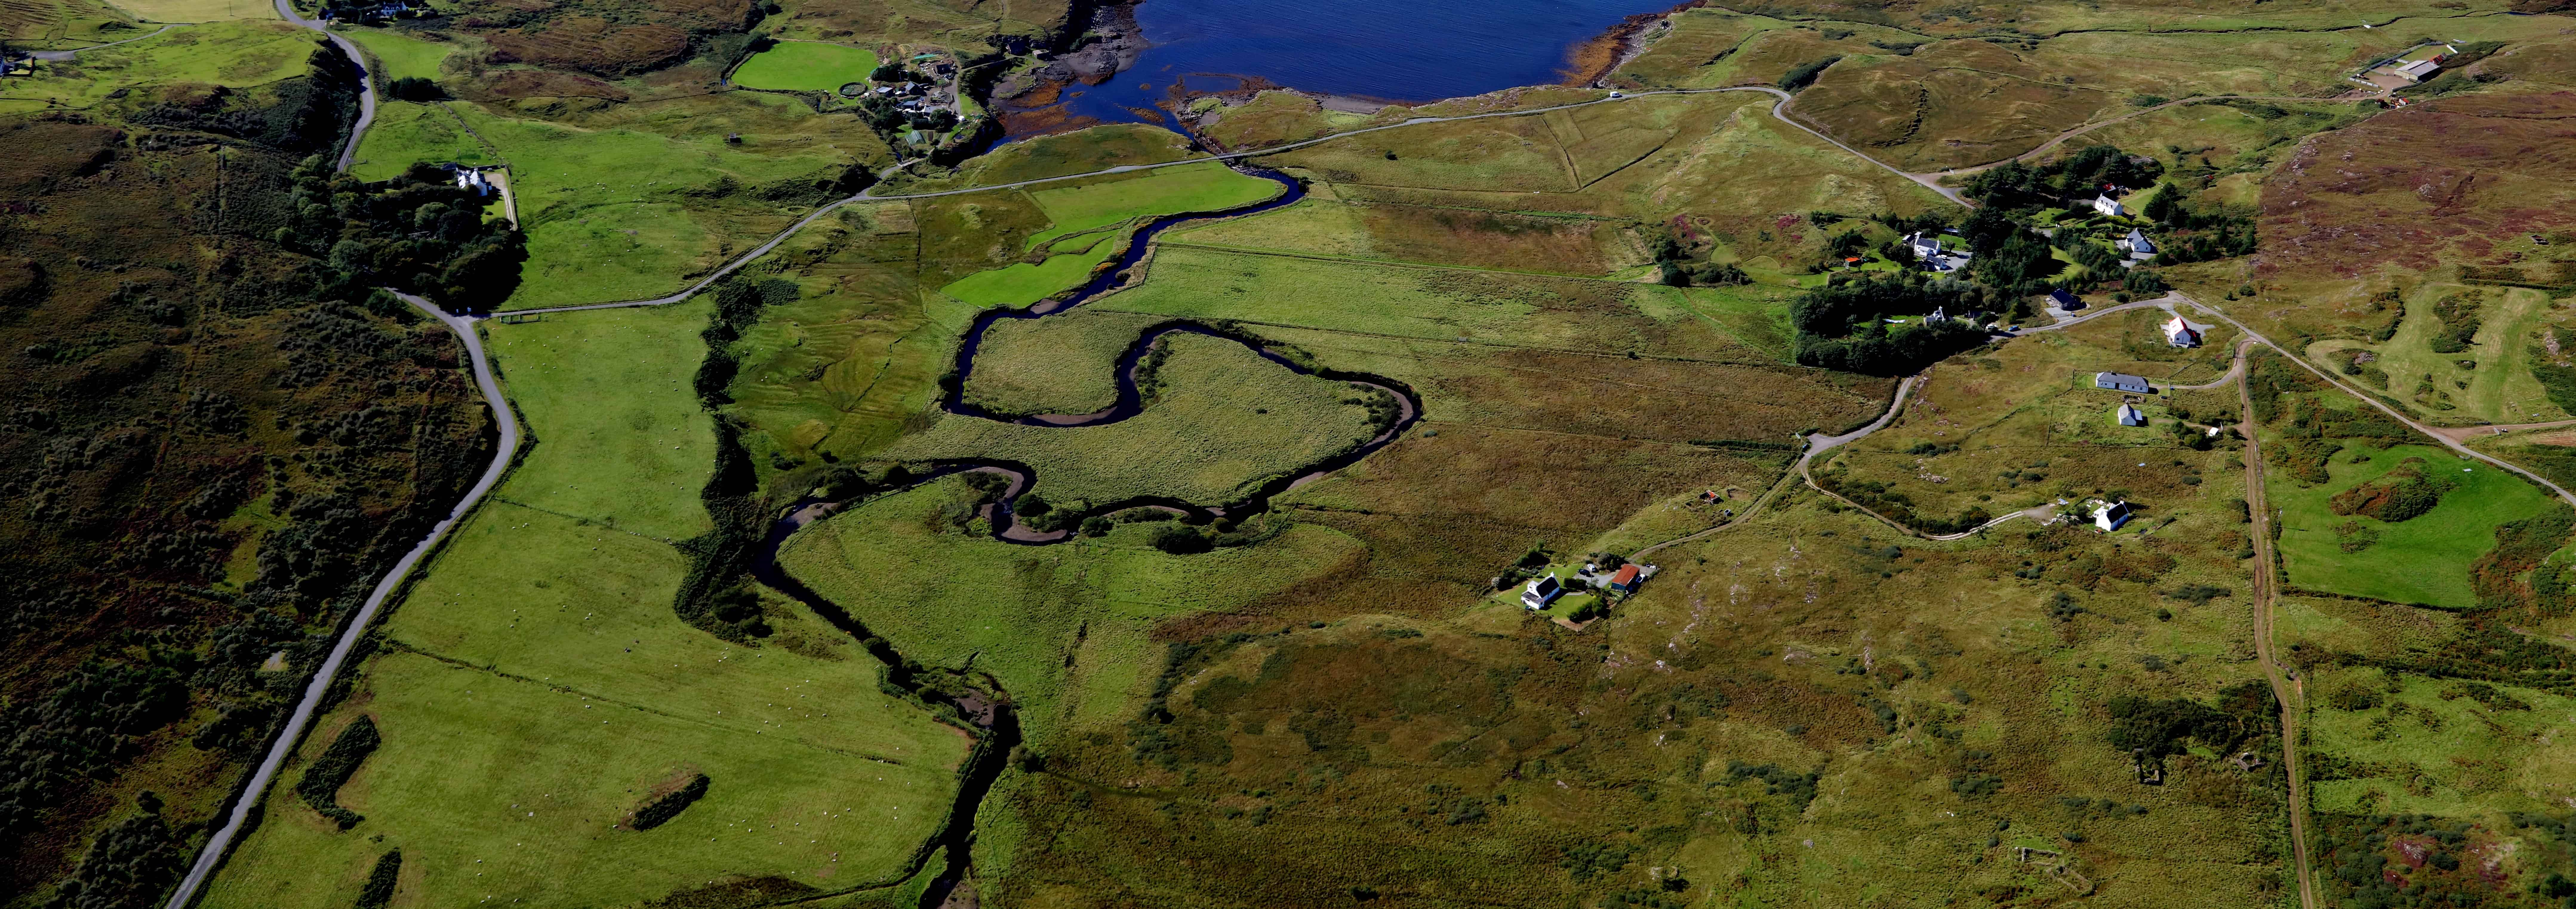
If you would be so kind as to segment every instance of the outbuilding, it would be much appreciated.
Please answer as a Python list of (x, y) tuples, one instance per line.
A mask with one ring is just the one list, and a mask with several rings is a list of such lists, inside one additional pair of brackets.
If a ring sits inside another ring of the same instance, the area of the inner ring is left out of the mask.
[(2148, 422), (2146, 416), (2131, 404), (2124, 402), (2115, 410), (2115, 418), (2119, 426), (2130, 427), (2145, 427)]
[(2414, 82), (2426, 81), (2439, 73), (2442, 67), (2441, 56), (2437, 56), (2401, 65), (2395, 68), (2394, 73)]
[(2153, 388), (2149, 381), (2143, 377), (2113, 372), (2099, 372), (2095, 378), (2096, 387), (2100, 389), (2142, 394), (2153, 394)]

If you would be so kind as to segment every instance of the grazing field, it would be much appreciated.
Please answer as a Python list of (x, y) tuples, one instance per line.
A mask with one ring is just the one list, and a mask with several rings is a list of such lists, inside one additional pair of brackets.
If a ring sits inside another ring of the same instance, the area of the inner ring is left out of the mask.
[(377, 28), (342, 29), (341, 33), (359, 45), (373, 59), (369, 69), (381, 86), (397, 79), (415, 77), (436, 80), (442, 77), (442, 65), (456, 50), (454, 45), (418, 38), (411, 32)]
[(488, 352), (542, 447), (562, 455), (530, 458), (516, 470), (502, 496), (517, 504), (655, 538), (675, 541), (703, 533), (711, 526), (696, 498), (695, 478), (715, 458), (711, 421), (698, 407), (691, 381), (703, 357), (703, 345), (686, 345), (705, 324), (712, 306), (701, 300), (680, 305), (623, 311), (612, 316), (590, 313), (555, 314), (517, 325), (488, 324)]
[[(196, 83), (248, 88), (306, 75), (313, 49), (309, 32), (279, 21), (246, 21), (236, 20), (177, 28), (133, 43), (84, 52), (71, 61), (47, 61), (31, 77), (13, 78), (1, 84), (0, 102), (35, 102), (42, 107), (94, 108), (112, 94), (152, 86)], [(136, 37), (149, 32), (137, 32), (108, 40)]]
[(379, 103), (375, 119), (360, 144), (351, 173), (364, 180), (392, 179), (416, 162), (453, 163), (482, 166), (499, 165), (501, 160), (475, 138), (446, 105), (385, 100)]
[[(530, 253), (520, 290), (502, 307), (514, 309), (651, 297), (676, 291), (687, 279), (766, 239), (811, 205), (843, 194), (831, 189), (850, 167), (884, 154), (883, 145), (856, 123), (838, 123), (779, 96), (739, 92), (660, 105), (657, 113), (625, 113), (584, 126), (511, 118), (474, 103), (450, 106), (509, 163)], [(738, 145), (725, 139), (737, 131), (744, 137)]]
[[(744, 888), (781, 895), (898, 884), (916, 851), (945, 817), (965, 739), (916, 705), (884, 694), (875, 660), (845, 634), (784, 598), (762, 603), (772, 633), (744, 647), (683, 625), (670, 606), (689, 559), (660, 535), (705, 527), (704, 516), (658, 512), (694, 502), (712, 460), (706, 420), (684, 382), (696, 358), (653, 357), (648, 351), (697, 350), (706, 307), (585, 313), (492, 330), (536, 443), (523, 466), (464, 527), (392, 614), (353, 694), (324, 719), (300, 763), (308, 765), (345, 721), (372, 716), (385, 741), (340, 792), (338, 802), (366, 819), (341, 834), (283, 787), (208, 898), (212, 906), (345, 906), (382, 851), (405, 851), (402, 894), (421, 903), (717, 898)], [(705, 796), (668, 823), (645, 832), (623, 827), (629, 814), (692, 773), (712, 778)]]
[(1031, 236), (1026, 242), (1031, 249), (1055, 239), (1089, 232), (1143, 218), (1188, 212), (1211, 212), (1246, 206), (1272, 198), (1284, 191), (1276, 182), (1237, 173), (1222, 164), (1212, 163), (1164, 168), (1028, 190), (1029, 197), (1052, 222), (1048, 229)]
[(965, 401), (1004, 414), (1083, 414), (1101, 411), (1115, 404), (1116, 388), (1113, 373), (1117, 358), (1149, 327), (1169, 321), (1160, 317), (1086, 308), (1032, 320), (1004, 319), (993, 324), (984, 335), (964, 391)]
[(863, 48), (812, 41), (785, 41), (752, 56), (735, 69), (730, 78), (733, 83), (749, 88), (795, 91), (832, 91), (852, 82), (865, 83), (878, 65), (876, 53)]
[[(2328, 460), (2332, 482), (2309, 486), (2274, 468), (2267, 483), (2269, 499), (2279, 511), (2282, 531), (2279, 543), (2289, 584), (2303, 589), (2463, 610), (2478, 605), (2471, 588), (2471, 564), (2496, 545), (2495, 528), (2503, 523), (2540, 514), (2550, 506), (2550, 497), (2518, 477), (2430, 446), (2400, 445), (2377, 451), (2351, 446)], [(2457, 483), (2432, 511), (2397, 524), (2361, 514), (2337, 515), (2331, 509), (2332, 496), (2383, 476), (2410, 458), (2423, 458), (2422, 472)], [(2349, 523), (2376, 541), (2346, 552), (2357, 536), (2336, 530)]]
[(146, 23), (198, 23), (244, 19), (277, 19), (276, 9), (273, 3), (262, 0), (114, 0), (114, 5)]
[(939, 416), (930, 429), (887, 450), (889, 458), (1001, 458), (1030, 465), (1039, 476), (1034, 488), (1056, 503), (1082, 499), (1103, 503), (1147, 495), (1169, 496), (1208, 505), (1227, 502), (1265, 480), (1292, 471), (1349, 448), (1375, 434), (1362, 398), (1343, 383), (1294, 373), (1229, 340), (1186, 334), (1164, 339), (1171, 352), (1157, 374), (1163, 391), (1135, 417), (1102, 426), (1073, 428), (1026, 426), (952, 415)]
[[(2320, 811), (2350, 814), (2425, 814), (2483, 819), (2539, 809), (2572, 792), (2568, 781), (2576, 778), (2576, 754), (2546, 744), (2576, 733), (2576, 699), (2521, 687), (2495, 689), (2522, 705), (2517, 708), (2464, 696), (2459, 682), (2357, 667), (2323, 672), (2310, 683), (2326, 705), (2313, 712), (2316, 749), (2336, 755), (2340, 771), (2316, 782), (2315, 808)], [(2369, 693), (2367, 700), (2336, 696), (2347, 690)]]
[(1399, 337), (1648, 356), (1695, 357), (1737, 346), (1731, 338), (1676, 304), (1661, 288), (1630, 283), (1514, 274), (1468, 269), (1416, 267), (1165, 245), (1152, 255), (1146, 282), (1086, 305), (1115, 311), (1329, 329)]
[(1125, 245), (1119, 238), (1105, 235), (1067, 240), (1071, 248), (1048, 256), (1038, 263), (1016, 263), (1002, 268), (975, 273), (940, 288), (940, 293), (982, 308), (998, 307), (1023, 307), (1088, 282), (1098, 268), (1113, 259)]
[(1163, 235), (1163, 243), (1304, 253), (1334, 257), (1467, 266), (1487, 269), (1601, 277), (1651, 260), (1632, 223), (1607, 218), (1517, 213), (1444, 206), (1382, 204), (1311, 198), (1288, 207), (1259, 215), (1173, 230)]
[(1140, 124), (1111, 124), (1011, 143), (962, 164), (956, 174), (940, 179), (915, 181), (899, 174), (883, 192), (927, 192), (1002, 184), (1087, 173), (1112, 166), (1163, 163), (1205, 156), (1190, 149), (1188, 139), (1170, 131)]
[[(2486, 423), (2516, 424), (2566, 419), (2568, 412), (2552, 400), (2531, 371), (2533, 338), (2555, 309), (2547, 293), (2530, 288), (2479, 288), (2433, 281), (2414, 288), (2393, 306), (2404, 311), (2388, 341), (2372, 345), (2361, 338), (2319, 341), (2308, 349), (2310, 359), (2333, 368), (2352, 362), (2356, 351), (2367, 351), (2371, 358), (2356, 380), (2361, 384), (2413, 407), (2422, 417), (2437, 424)], [(2477, 323), (2469, 343), (2459, 344), (2455, 334), (2461, 326), (2446, 322), (2438, 311), (2445, 298), (2475, 305)]]

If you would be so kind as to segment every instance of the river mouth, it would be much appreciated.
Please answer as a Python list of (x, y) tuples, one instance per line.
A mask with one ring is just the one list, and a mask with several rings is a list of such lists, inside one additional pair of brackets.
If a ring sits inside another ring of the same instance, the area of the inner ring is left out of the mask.
[(1588, 80), (1599, 62), (1584, 50), (1634, 17), (1668, 11), (1674, 0), (1498, 0), (1389, 3), (1378, 0), (1283, 0), (1258, 4), (1221, 0), (1153, 0), (1103, 10), (1092, 31), (1116, 49), (1094, 47), (1091, 55), (1116, 58), (1121, 65), (1113, 76), (1101, 71), (1106, 61), (1062, 61), (1026, 92), (996, 104), (1004, 115), (1007, 141), (1103, 123), (1145, 123), (1179, 130), (1165, 105), (1187, 96), (1279, 86), (1332, 97), (1343, 110), (1477, 95), (1514, 87)]

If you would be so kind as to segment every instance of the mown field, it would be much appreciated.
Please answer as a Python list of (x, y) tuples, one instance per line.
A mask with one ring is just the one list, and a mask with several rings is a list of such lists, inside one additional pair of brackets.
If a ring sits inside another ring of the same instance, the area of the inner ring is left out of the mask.
[(455, 45), (422, 39), (409, 32), (372, 28), (342, 29), (343, 34), (361, 47), (372, 60), (370, 72), (381, 86), (397, 79), (417, 77), (435, 80), (441, 79), (443, 63), (458, 51)]
[[(2354, 445), (2329, 460), (2332, 482), (2310, 485), (2274, 470), (2267, 484), (2269, 498), (2281, 515), (2282, 534), (2278, 544), (2286, 565), (2288, 583), (2300, 588), (2404, 603), (2466, 609), (2478, 603), (2471, 589), (2470, 564), (2496, 545), (2495, 529), (2499, 524), (2539, 514), (2550, 506), (2550, 497), (2524, 480), (2445, 450), (2422, 445), (2401, 445), (2375, 451)], [(2330, 510), (2333, 495), (2381, 477), (2410, 458), (2424, 459), (2422, 470), (2457, 484), (2432, 511), (2397, 524), (2358, 514), (2339, 515)], [(2349, 522), (2377, 541), (2347, 552), (2355, 534), (2336, 530)]]
[[(686, 384), (699, 344), (705, 305), (589, 314), (490, 328), (536, 443), (526, 462), (464, 528), (392, 614), (351, 695), (327, 713), (208, 899), (209, 905), (332, 906), (349, 904), (381, 852), (404, 851), (400, 892), (405, 903), (718, 900), (896, 885), (909, 874), (914, 853), (944, 818), (966, 740), (918, 706), (880, 691), (876, 662), (848, 636), (784, 598), (764, 603), (772, 633), (745, 647), (683, 625), (670, 604), (690, 561), (666, 539), (706, 526), (693, 500), (713, 461), (707, 420)], [(291, 786), (347, 722), (371, 716), (385, 742), (340, 791), (338, 803), (366, 818), (344, 834), (296, 798)], [(631, 813), (696, 773), (713, 780), (704, 797), (667, 824), (645, 832), (623, 827)]]
[(878, 64), (876, 53), (864, 48), (809, 41), (787, 41), (752, 56), (735, 69), (730, 78), (732, 82), (748, 88), (796, 91), (833, 91), (848, 83), (865, 83)]

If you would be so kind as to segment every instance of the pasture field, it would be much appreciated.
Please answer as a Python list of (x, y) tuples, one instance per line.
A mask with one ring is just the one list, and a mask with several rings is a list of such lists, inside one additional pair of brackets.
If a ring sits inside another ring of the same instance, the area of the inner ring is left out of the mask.
[(1310, 254), (1335, 258), (1465, 266), (1496, 270), (1598, 277), (1650, 261), (1650, 255), (1631, 223), (1611, 218), (1520, 213), (1447, 206), (1370, 203), (1311, 197), (1294, 205), (1261, 214), (1178, 229), (1162, 234), (1163, 243)]
[[(2509, 812), (2540, 810), (2576, 792), (2576, 754), (2546, 744), (2576, 733), (2576, 699), (2518, 686), (2497, 686), (2499, 691), (2523, 705), (2519, 709), (2463, 696), (2462, 683), (2407, 674), (2394, 677), (2376, 668), (2353, 667), (2321, 671), (2309, 685), (2323, 695), (2311, 715), (2316, 749), (2339, 757), (2337, 772), (2315, 782), (2315, 810), (2347, 814), (2417, 813), (2500, 822)], [(2357, 710), (2337, 709), (2359, 705), (2334, 696), (2347, 689), (2371, 692), (2375, 706)]]
[(1115, 311), (1335, 330), (1421, 339), (1646, 356), (1724, 358), (1715, 352), (1737, 347), (1733, 339), (1680, 306), (1661, 288), (1631, 283), (1207, 249), (1160, 243), (1148, 263), (1148, 281), (1085, 305)]
[(792, 40), (782, 42), (745, 60), (731, 75), (730, 81), (747, 88), (798, 91), (833, 91), (848, 83), (866, 83), (879, 62), (875, 53), (868, 49), (821, 42)]
[(1120, 237), (1105, 235), (1073, 238), (1065, 243), (1077, 247), (1050, 255), (1035, 263), (1015, 263), (1002, 268), (974, 273), (940, 288), (940, 293), (981, 308), (1002, 307), (1023, 307), (1084, 284), (1100, 266), (1112, 260), (1126, 245)]
[(465, 129), (456, 115), (444, 104), (384, 100), (379, 103), (375, 119), (361, 142), (351, 173), (363, 180), (390, 180), (417, 162), (456, 163), (488, 167), (502, 161)]
[(1026, 426), (941, 414), (927, 431), (899, 442), (885, 453), (896, 458), (989, 457), (1026, 463), (1039, 474), (1035, 489), (1057, 503), (1081, 499), (1104, 503), (1144, 495), (1164, 495), (1210, 505), (1227, 502), (1262, 481), (1323, 459), (1373, 435), (1367, 411), (1347, 384), (1296, 374), (1230, 341), (1197, 335), (1176, 335), (1162, 341), (1172, 350), (1158, 374), (1163, 391), (1136, 417), (1102, 426), (1073, 428)]
[[(655, 106), (656, 112), (619, 115), (622, 119), (581, 126), (506, 117), (473, 103), (450, 106), (510, 167), (530, 252), (521, 289), (501, 307), (512, 309), (642, 298), (673, 292), (687, 280), (783, 228), (812, 201), (835, 196), (827, 187), (855, 163), (882, 153), (883, 146), (861, 128), (834, 126), (789, 98), (742, 92)], [(785, 201), (762, 201), (763, 190), (776, 190)], [(745, 137), (739, 145), (725, 141), (736, 130)], [(815, 136), (793, 132), (810, 127), (821, 129)]]
[(527, 458), (500, 495), (524, 506), (662, 540), (677, 540), (699, 535), (712, 527), (697, 498), (697, 480), (716, 456), (713, 431), (690, 383), (703, 358), (703, 344), (691, 346), (713, 307), (703, 299), (677, 305), (600, 313), (550, 314), (522, 324), (484, 323), (488, 353), (543, 449), (560, 455)]
[(890, 193), (928, 192), (1005, 184), (1085, 173), (1112, 166), (1161, 163), (1205, 156), (1189, 149), (1189, 140), (1168, 130), (1140, 124), (1109, 124), (1007, 144), (961, 164), (955, 174), (921, 181), (898, 174), (883, 191)]
[(0, 36), (9, 40), (43, 44), (49, 47), (76, 47), (123, 40), (145, 33), (136, 29), (130, 15), (102, 0), (7, 0), (0, 3)]
[[(328, 716), (302, 752), (307, 763), (330, 741), (329, 731), (363, 713), (376, 721), (386, 741), (340, 794), (340, 803), (366, 817), (355, 834), (338, 832), (283, 787), (208, 899), (210, 905), (329, 906), (346, 904), (380, 851), (405, 850), (403, 891), (423, 903), (600, 899), (632, 902), (749, 887), (793, 895), (901, 883), (915, 852), (944, 818), (966, 740), (916, 705), (883, 694), (875, 661), (844, 633), (783, 598), (763, 603), (774, 633), (745, 647), (683, 625), (670, 606), (689, 561), (663, 537), (706, 524), (653, 512), (693, 501), (713, 459), (705, 419), (683, 380), (695, 363), (647, 353), (696, 347), (704, 305), (588, 314), (492, 329), (536, 442), (523, 465), (464, 527), (388, 620), (355, 692)], [(714, 780), (705, 797), (667, 825), (644, 833), (618, 827), (657, 790), (696, 772)], [(557, 509), (586, 506), (636, 515), (618, 523)], [(678, 436), (683, 454), (646, 453)], [(569, 479), (609, 491), (586, 501), (576, 486)]]
[(1117, 359), (1148, 327), (1167, 321), (1159, 317), (1086, 308), (1032, 320), (1002, 319), (988, 328), (963, 393), (966, 401), (1000, 413), (1077, 414), (1097, 412), (1113, 405), (1117, 394), (1113, 370)]
[(345, 28), (337, 31), (359, 45), (372, 59), (370, 70), (380, 86), (397, 79), (415, 77), (437, 80), (442, 76), (442, 65), (456, 50), (454, 45), (421, 39), (408, 32), (379, 28)]
[[(2550, 497), (2520, 478), (2428, 445), (2399, 445), (2375, 451), (2356, 443), (2328, 460), (2332, 482), (2308, 487), (2276, 467), (2268, 473), (2268, 497), (2279, 513), (2282, 530), (2278, 543), (2290, 585), (2309, 590), (2462, 610), (2477, 605), (2470, 586), (2470, 565), (2495, 546), (2497, 525), (2542, 513), (2550, 506)], [(2402, 523), (2383, 522), (2365, 515), (2335, 515), (2330, 509), (2331, 496), (2386, 474), (2410, 458), (2423, 458), (2425, 474), (2457, 482), (2432, 511)], [(2376, 534), (2377, 543), (2346, 553), (2336, 528), (2348, 522)]]
[(150, 23), (203, 23), (227, 20), (256, 19), (277, 20), (275, 4), (261, 0), (113, 0), (114, 5), (131, 14), (139, 21)]
[(1143, 218), (1182, 213), (1219, 211), (1253, 204), (1275, 197), (1284, 191), (1277, 183), (1237, 173), (1220, 163), (1199, 164), (1104, 177), (1098, 180), (1028, 189), (1027, 194), (1051, 221), (1051, 226), (1026, 240), (1029, 249), (1058, 238), (1081, 234)]
[(132, 43), (82, 53), (71, 61), (46, 61), (33, 76), (0, 82), (0, 102), (89, 109), (105, 101), (110, 93), (134, 88), (182, 83), (201, 83), (239, 88), (259, 86), (307, 74), (313, 49), (309, 32), (279, 21), (236, 20), (181, 27)]

